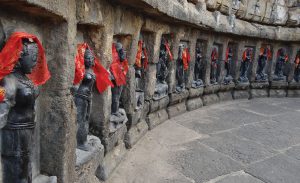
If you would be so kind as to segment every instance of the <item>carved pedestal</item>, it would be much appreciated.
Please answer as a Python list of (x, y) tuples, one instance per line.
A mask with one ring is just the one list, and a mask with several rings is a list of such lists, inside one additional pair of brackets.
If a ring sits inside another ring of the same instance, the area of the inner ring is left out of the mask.
[(257, 98), (268, 97), (269, 95), (269, 83), (268, 81), (260, 82), (255, 81), (250, 84), (250, 98)]

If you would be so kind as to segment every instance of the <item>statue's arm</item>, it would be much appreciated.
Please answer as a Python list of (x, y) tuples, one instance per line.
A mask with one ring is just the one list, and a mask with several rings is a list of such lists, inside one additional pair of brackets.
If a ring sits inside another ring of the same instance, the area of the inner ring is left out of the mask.
[(5, 94), (4, 99), (1, 103), (0, 101), (0, 129), (4, 127), (6, 125), (7, 121), (8, 114), (10, 110), (10, 108), (14, 105), (15, 101), (16, 88), (16, 84), (15, 80), (11, 78), (8, 75), (8, 77), (3, 79), (0, 84), (0, 87), (5, 90)]

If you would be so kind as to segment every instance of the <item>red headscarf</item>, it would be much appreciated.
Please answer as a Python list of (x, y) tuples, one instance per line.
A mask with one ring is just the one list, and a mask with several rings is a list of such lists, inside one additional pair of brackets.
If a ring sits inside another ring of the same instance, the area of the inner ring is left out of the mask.
[[(140, 40), (138, 42), (138, 49), (136, 57), (135, 65), (140, 68), (143, 67), (145, 67), (143, 68), (146, 69), (148, 68), (148, 57), (146, 48), (145, 47), (143, 51), (143, 42), (144, 41)], [(143, 66), (142, 65), (141, 61), (142, 55), (142, 53), (144, 53), (145, 59), (143, 65)]]
[(31, 74), (28, 74), (28, 78), (37, 86), (44, 84), (50, 77), (50, 73), (48, 69), (44, 48), (38, 38), (34, 35), (28, 33), (22, 32), (15, 32), (10, 36), (0, 54), (0, 79), (1, 81), (4, 77), (12, 72), (21, 55), (20, 55), (23, 48), (22, 38), (23, 39), (31, 39), (37, 44), (38, 48), (38, 54), (37, 63), (35, 67), (33, 69)]
[(126, 75), (128, 71), (128, 63), (127, 59), (121, 62), (117, 52), (115, 44), (113, 42), (112, 47), (112, 56), (113, 58), (112, 63), (110, 67), (110, 69), (115, 79), (116, 83), (117, 86), (126, 85)]
[(183, 62), (184, 70), (187, 70), (189, 66), (190, 59), (190, 55), (188, 49), (189, 48), (185, 48), (182, 53), (182, 58)]
[[(218, 49), (214, 48), (211, 54), (211, 61), (213, 64), (213, 60), (217, 60), (218, 59), (218, 55), (217, 50)], [(212, 65), (216, 68), (217, 67), (217, 63), (215, 63)]]
[(242, 61), (245, 61), (247, 56), (247, 52), (249, 52), (250, 56), (249, 54), (250, 58), (250, 61), (252, 61), (253, 56), (252, 49), (251, 48), (247, 48), (243, 53)]
[[(100, 64), (100, 60), (96, 57), (94, 53), (93, 52), (94, 59), (95, 59), (93, 68), (92, 68), (96, 76), (96, 84), (97, 88), (100, 93), (106, 90), (108, 86), (113, 86), (113, 85), (109, 78), (109, 72)], [(90, 49), (92, 51), (88, 44), (87, 43), (77, 44), (77, 53), (75, 59), (75, 75), (73, 83), (75, 85), (80, 83), (84, 77), (85, 72), (84, 57), (84, 56), (86, 49)]]
[[(284, 53), (285, 49), (281, 48), (280, 48), (277, 53), (277, 59), (279, 57), (281, 53)], [(289, 55), (285, 54), (285, 60), (284, 58), (285, 62), (288, 62), (288, 56)]]
[(262, 47), (260, 49), (260, 54), (258, 55), (262, 56), (264, 53), (265, 49), (267, 49), (267, 56), (268, 60), (271, 59), (272, 55), (270, 48), (266, 48)]

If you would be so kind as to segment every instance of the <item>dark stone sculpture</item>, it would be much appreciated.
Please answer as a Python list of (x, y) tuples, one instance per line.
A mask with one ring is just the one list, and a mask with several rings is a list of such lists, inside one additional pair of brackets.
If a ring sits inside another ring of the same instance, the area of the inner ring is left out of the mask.
[(231, 67), (233, 58), (231, 57), (233, 57), (233, 53), (232, 48), (227, 48), (226, 53), (225, 65), (226, 75), (225, 75), (223, 83), (226, 85), (230, 84), (232, 82), (233, 78), (231, 75)]
[(218, 62), (218, 52), (217, 48), (213, 48), (213, 50), (211, 56), (211, 66), (210, 81), (211, 84), (218, 84), (217, 80), (217, 76)]
[(268, 76), (265, 72), (265, 69), (266, 63), (270, 57), (270, 53), (271, 55), (269, 48), (262, 48), (262, 50), (259, 56), (258, 65), (257, 69), (256, 76), (255, 80), (260, 82), (264, 82), (268, 80), (267, 77)]
[(166, 46), (167, 42), (165, 39), (162, 39), (161, 43), (160, 48), (159, 60), (156, 66), (157, 73), (156, 74), (156, 83), (155, 90), (153, 98), (154, 100), (158, 100), (168, 95), (168, 85), (166, 81), (167, 77), (169, 73), (167, 64), (168, 60), (168, 51)]
[(243, 83), (247, 83), (249, 82), (248, 77), (248, 71), (250, 63), (252, 60), (252, 56), (253, 52), (252, 48), (248, 48), (244, 51), (242, 60), (240, 68), (240, 78), (239, 76), (238, 82)]
[(85, 51), (84, 56), (84, 62), (85, 70), (84, 77), (79, 86), (74, 93), (75, 105), (76, 103), (77, 111), (77, 123), (78, 127), (77, 134), (77, 146), (79, 149), (87, 151), (89, 148), (87, 142), (87, 138), (89, 130), (89, 122), (91, 107), (92, 91), (96, 78), (92, 68), (95, 63), (95, 59), (93, 54), (91, 50), (87, 48)]
[(192, 84), (192, 88), (199, 88), (204, 86), (202, 79), (201, 79), (203, 75), (203, 71), (202, 56), (203, 58), (202, 53), (202, 51), (200, 47), (196, 47), (196, 57), (194, 71), (194, 80)]
[(277, 59), (275, 67), (275, 70), (273, 78), (274, 81), (284, 81), (286, 80), (286, 76), (284, 76), (284, 71), (283, 73), (284, 65), (288, 60), (288, 57), (286, 53), (286, 50), (283, 48), (282, 48), (278, 50), (277, 55)]
[(184, 44), (180, 44), (179, 46), (177, 62), (176, 63), (176, 77), (177, 83), (176, 88), (176, 92), (179, 93), (183, 92), (185, 89), (185, 83), (187, 75), (188, 66), (190, 59), (189, 53), (187, 48), (186, 48)]
[(295, 62), (294, 80), (295, 81), (299, 83), (300, 81), (300, 50), (298, 50), (295, 60), (294, 64)]
[[(1, 65), (10, 63), (10, 66), (6, 65), (7, 73), (3, 75), (3, 69), (1, 69), (1, 86), (0, 121), (1, 135), (1, 154), (3, 183), (32, 183), (32, 178), (31, 157), (34, 139), (35, 119), (35, 101), (39, 94), (39, 89), (35, 86), (43, 84), (50, 78), (50, 75), (46, 64), (45, 55), (41, 45), (37, 38), (33, 35), (21, 32), (17, 32), (12, 35), (1, 52)], [(14, 44), (19, 42), (15, 40), (20, 40), (21, 45), (20, 50), (18, 50), (19, 46)], [(7, 59), (8, 60), (3, 60), (2, 56)]]

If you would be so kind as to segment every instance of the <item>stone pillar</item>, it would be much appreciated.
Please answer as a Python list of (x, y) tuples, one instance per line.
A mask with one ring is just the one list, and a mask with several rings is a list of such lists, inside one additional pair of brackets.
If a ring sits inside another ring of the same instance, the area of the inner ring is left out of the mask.
[(205, 69), (205, 78), (204, 83), (206, 86), (210, 85), (210, 73), (211, 67), (210, 69), (211, 65), (211, 53), (213, 49), (214, 37), (210, 35), (208, 40), (207, 41), (206, 49), (203, 55), (204, 55)]
[(277, 52), (280, 47), (281, 46), (277, 43), (274, 43), (273, 45), (272, 56), (272, 60), (270, 66), (268, 67), (269, 71), (268, 73), (270, 73), (269, 76), (269, 81), (272, 81), (273, 79), (273, 77), (275, 69), (277, 57)]

